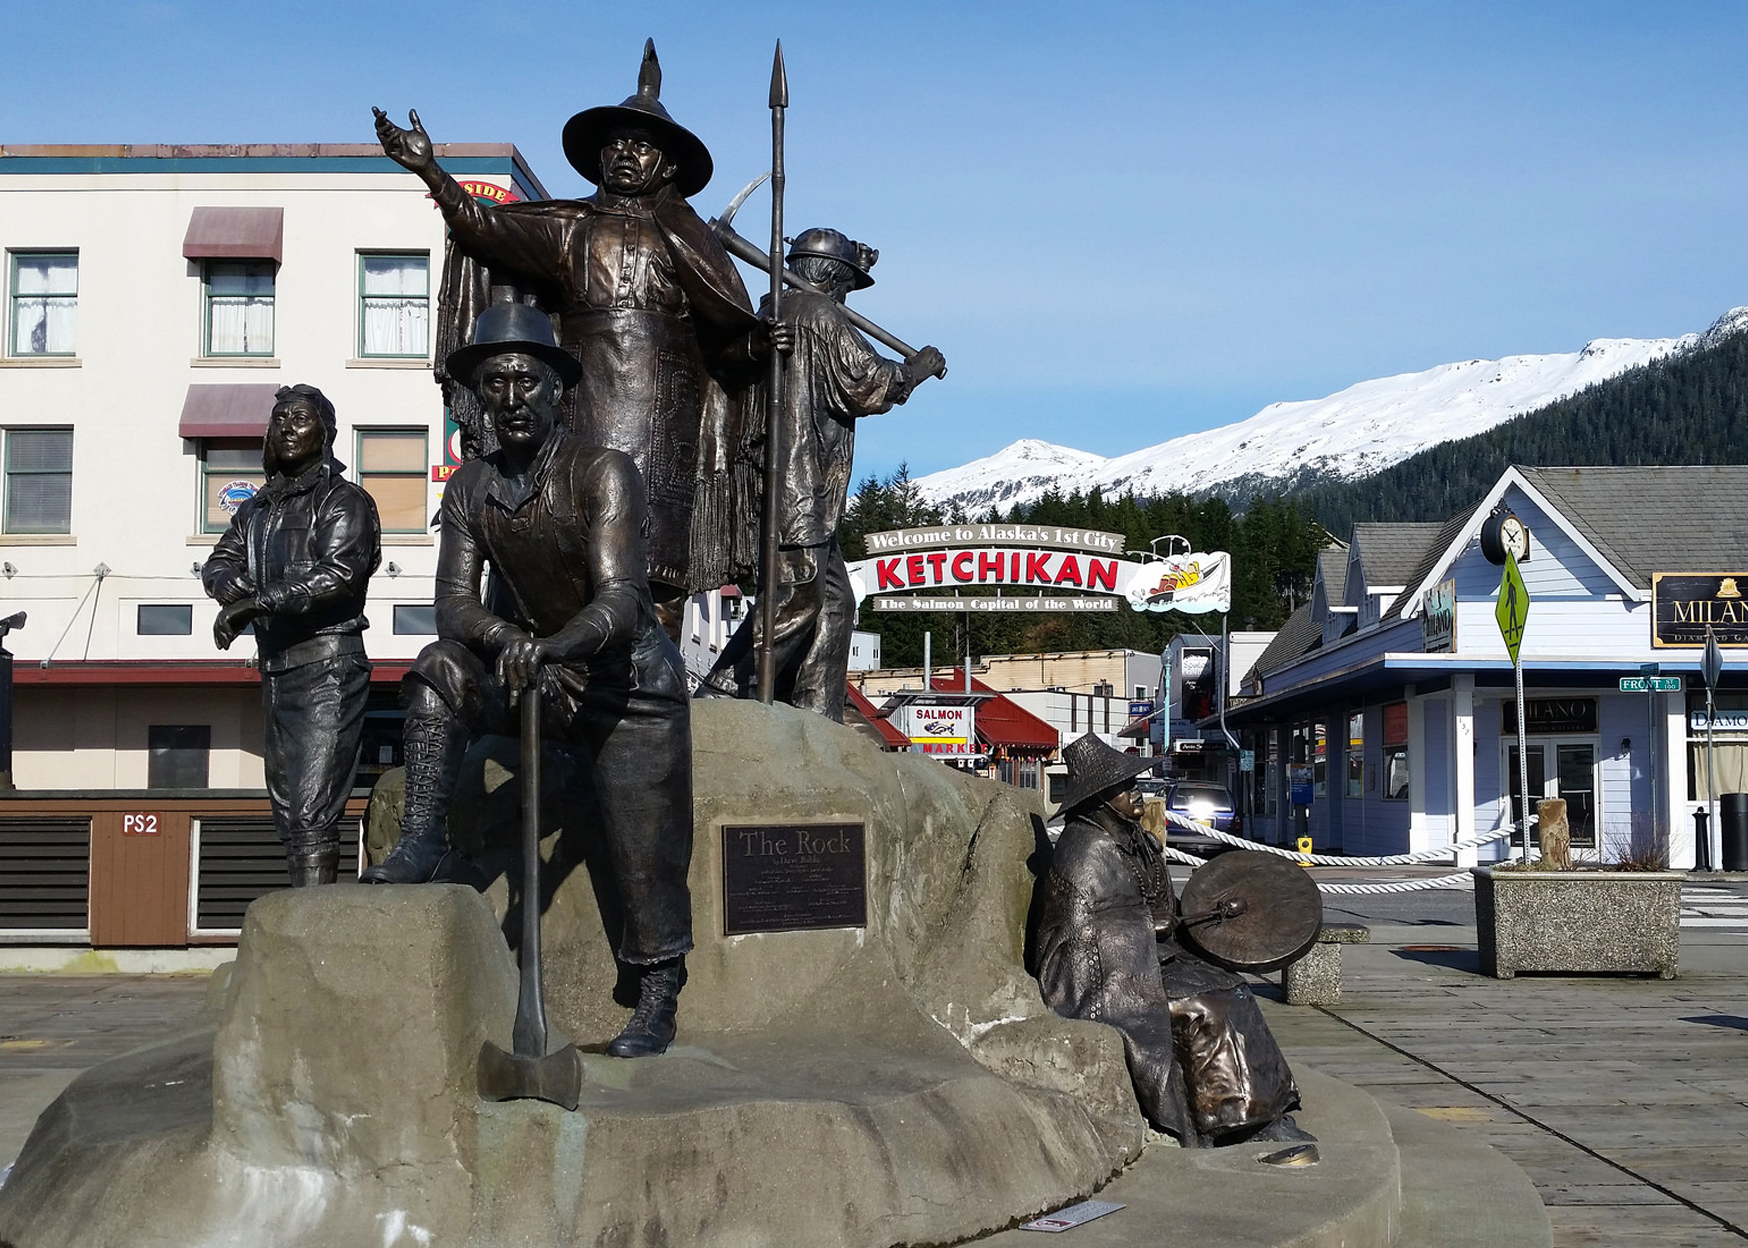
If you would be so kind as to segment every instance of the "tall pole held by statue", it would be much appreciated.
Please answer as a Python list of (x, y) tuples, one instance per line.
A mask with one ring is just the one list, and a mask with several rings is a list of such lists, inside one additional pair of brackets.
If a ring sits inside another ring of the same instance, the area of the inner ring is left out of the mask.
[[(765, 452), (763, 480), (764, 497), (759, 595), (760, 633), (757, 649), (758, 700), (768, 705), (774, 701), (775, 686), (774, 639), (778, 574), (781, 467), (782, 408), (785, 359), (781, 352), (771, 349), (767, 390)], [(772, 114), (772, 206), (770, 256), (777, 259), (783, 255), (784, 159), (784, 119), (789, 100), (780, 39), (775, 50), (768, 103)], [(780, 319), (783, 288), (781, 263), (773, 263), (768, 308), (773, 325)]]

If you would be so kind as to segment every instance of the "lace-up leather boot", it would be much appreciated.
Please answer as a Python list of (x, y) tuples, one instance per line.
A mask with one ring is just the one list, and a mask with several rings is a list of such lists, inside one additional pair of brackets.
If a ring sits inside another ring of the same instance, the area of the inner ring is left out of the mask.
[(436, 878), (450, 852), (446, 836), (447, 808), (458, 779), (467, 744), (466, 728), (449, 716), (411, 709), (404, 727), (404, 750), (406, 785), (399, 840), (384, 861), (360, 873), (365, 883), (426, 883)]
[(667, 1050), (676, 1035), (677, 997), (686, 980), (684, 958), (648, 966), (641, 974), (638, 1003), (624, 1030), (608, 1044), (607, 1052), (612, 1056), (628, 1058), (659, 1054)]

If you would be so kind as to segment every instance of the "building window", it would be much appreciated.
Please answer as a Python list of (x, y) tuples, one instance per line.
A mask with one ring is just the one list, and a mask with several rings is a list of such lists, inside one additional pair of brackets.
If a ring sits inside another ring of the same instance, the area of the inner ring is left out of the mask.
[(275, 264), (271, 261), (230, 262), (226, 261), (207, 261), (205, 273), (206, 329), (204, 354), (208, 356), (271, 356), (274, 350), (275, 292)]
[(136, 618), (136, 634), (143, 636), (187, 636), (192, 634), (192, 604), (138, 604)]
[(396, 604), (393, 609), (393, 634), (398, 635), (409, 635), (432, 636), (436, 634), (435, 609), (433, 604)]
[(360, 254), (360, 357), (381, 357), (424, 358), (429, 352), (429, 257), (424, 254)]
[(64, 534), (70, 532), (73, 433), (71, 429), (15, 429), (5, 431), (4, 533), (13, 534)]
[(1408, 727), (1407, 706), (1405, 702), (1385, 705), (1383, 715), (1383, 798), (1391, 800), (1406, 800), (1409, 796)]
[(1364, 794), (1364, 711), (1353, 712), (1347, 719), (1348, 730), (1347, 739), (1345, 795), (1350, 798), (1361, 798)]
[(202, 533), (221, 533), (227, 530), (235, 513), (264, 483), (265, 475), (262, 464), (263, 443), (254, 439), (206, 439), (201, 442)]
[(425, 532), (427, 527), (425, 479), (427, 468), (426, 442), (427, 431), (423, 429), (359, 430), (357, 445), (359, 482), (376, 502), (383, 533)]
[(208, 787), (209, 761), (211, 742), (211, 726), (153, 725), (148, 727), (148, 787), (155, 789), (203, 789)]
[(18, 356), (72, 356), (75, 352), (74, 332), (77, 303), (78, 256), (76, 252), (14, 253), (11, 258), (11, 353)]

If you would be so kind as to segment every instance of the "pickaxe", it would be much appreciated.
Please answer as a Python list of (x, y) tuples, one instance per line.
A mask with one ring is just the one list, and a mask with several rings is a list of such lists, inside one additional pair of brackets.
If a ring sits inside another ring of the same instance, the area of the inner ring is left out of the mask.
[[(732, 199), (721, 215), (707, 223), (729, 253), (768, 274), (772, 271), (773, 263), (771, 256), (732, 228), (733, 218), (752, 192), (771, 175), (765, 173), (754, 179)], [(846, 305), (844, 309), (847, 319), (860, 330), (908, 359), (916, 354), (916, 349)], [(784, 284), (794, 288), (824, 294), (821, 290), (784, 266), (782, 270)]]
[(520, 952), (520, 987), (511, 1054), (486, 1040), (478, 1057), (477, 1076), (480, 1096), (486, 1100), (541, 1099), (574, 1111), (579, 1103), (583, 1074), (580, 1054), (571, 1043), (548, 1054), (548, 1030), (542, 990), (540, 947), (540, 830), (541, 694), (539, 673), (521, 693), (521, 752), (523, 885), (521, 898), (523, 931)]

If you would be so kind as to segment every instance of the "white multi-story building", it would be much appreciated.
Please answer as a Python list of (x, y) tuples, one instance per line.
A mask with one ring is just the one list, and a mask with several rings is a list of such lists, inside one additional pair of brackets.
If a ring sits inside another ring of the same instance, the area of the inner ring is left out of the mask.
[[(222, 654), (210, 638), (215, 606), (203, 596), (196, 571), (240, 500), (259, 484), (261, 435), (279, 385), (316, 384), (335, 402), (340, 428), (335, 453), (377, 501), (384, 528), (383, 565), (371, 583), (367, 648), (376, 665), (372, 706), (393, 707), (395, 682), (432, 634), (433, 515), (448, 461), (444, 405), (430, 367), (445, 225), (421, 183), (368, 145), (277, 145), (233, 147), (0, 147), (0, 246), (4, 251), (5, 302), (0, 319), (0, 615), (26, 610), (29, 623), (5, 643), (17, 655), (13, 777), (20, 789), (78, 790), (178, 787), (259, 790), (263, 782), (258, 684), (247, 637)], [(497, 200), (544, 198), (543, 188), (511, 145), (439, 145), (444, 165), (477, 194)], [(367, 764), (388, 764), (396, 735), (386, 721), (368, 740)]]

